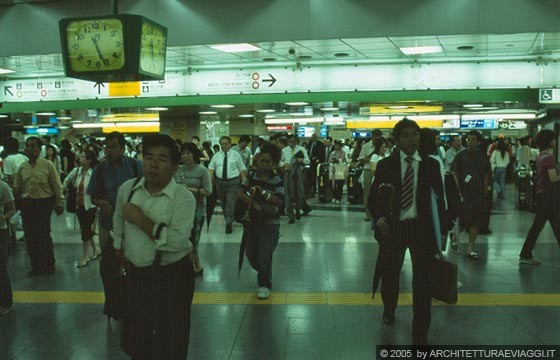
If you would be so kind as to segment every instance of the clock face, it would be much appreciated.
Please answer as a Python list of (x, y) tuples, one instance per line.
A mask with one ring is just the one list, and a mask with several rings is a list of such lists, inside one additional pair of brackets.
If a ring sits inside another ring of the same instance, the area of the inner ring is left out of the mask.
[(155, 25), (150, 22), (146, 21), (142, 23), (140, 59), (140, 69), (144, 72), (157, 75), (163, 75), (165, 68), (166, 40), (166, 34), (163, 28)]
[(70, 22), (66, 28), (66, 34), (68, 50), (68, 59), (72, 70), (78, 72), (86, 72), (118, 70), (124, 66), (125, 62), (123, 27), (121, 20), (114, 18), (101, 19), (83, 20)]

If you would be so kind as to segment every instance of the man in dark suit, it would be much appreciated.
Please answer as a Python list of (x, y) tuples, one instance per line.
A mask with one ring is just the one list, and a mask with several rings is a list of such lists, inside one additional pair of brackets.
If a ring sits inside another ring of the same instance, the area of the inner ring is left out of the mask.
[[(394, 324), (399, 291), (399, 279), (406, 249), (410, 249), (413, 271), (413, 345), (427, 345), (427, 336), (431, 318), (431, 302), (429, 264), (432, 257), (438, 253), (435, 234), (441, 234), (441, 229), (434, 230), (432, 215), (431, 200), (432, 188), (437, 197), (439, 212), (443, 212), (443, 187), (438, 162), (430, 157), (422, 157), (418, 154), (419, 138), (419, 126), (413, 121), (405, 118), (395, 125), (393, 134), (398, 146), (392, 155), (379, 161), (368, 200), (368, 206), (376, 225), (376, 238), (380, 244), (376, 268), (376, 276), (381, 278), (381, 292), (384, 305), (383, 322), (390, 326)], [(380, 184), (383, 189), (391, 188), (390, 198), (380, 190)]]
[(317, 139), (317, 135), (315, 133), (311, 135), (311, 139), (308, 145), (308, 153), (310, 160), (309, 184), (309, 188), (308, 195), (312, 196), (316, 193), (317, 175), (317, 167), (320, 163), (325, 162), (324, 156), (325, 152), (324, 144)]

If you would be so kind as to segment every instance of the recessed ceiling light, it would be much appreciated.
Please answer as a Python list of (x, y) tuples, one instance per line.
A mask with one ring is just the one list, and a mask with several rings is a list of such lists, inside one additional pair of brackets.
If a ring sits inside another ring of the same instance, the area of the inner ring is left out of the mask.
[(256, 112), (263, 113), (272, 113), (276, 111), (272, 109), (258, 109), (260, 110), (256, 110)]
[(335, 53), (334, 56), (337, 57), (348, 57), (349, 55), (349, 53), (339, 52), (341, 53)]
[(216, 105), (210, 105), (210, 107), (215, 108), (223, 109), (230, 108), (234, 108), (234, 105), (228, 104), (218, 104)]
[(291, 106), (304, 106), (309, 104), (306, 102), (287, 102), (284, 104)]
[(340, 109), (336, 107), (323, 107), (325, 108), (320, 108), (321, 111), (337, 111)]
[(481, 104), (464, 104), (463, 107), (468, 108), (479, 108), (484, 106)]
[(297, 59), (302, 60), (307, 60), (312, 58), (312, 56), (310, 55), (301, 55), (297, 57)]
[(439, 46), (426, 46), (408, 47), (404, 47), (400, 48), (400, 50), (403, 54), (408, 55), (417, 55), (434, 53), (438, 53), (443, 52), (443, 51), (442, 47), (438, 45)]
[(254, 51), (258, 51), (262, 49), (247, 43), (240, 43), (238, 44), (226, 44), (210, 45), (210, 47), (216, 50), (225, 52), (230, 53), (243, 52)]
[(474, 48), (474, 46), (470, 45), (461, 45), (463, 46), (459, 46), (458, 45), (457, 50), (465, 50), (463, 51), (469, 50), (473, 50)]
[(277, 60), (278, 59), (274, 58), (269, 57), (267, 58), (263, 58), (262, 61), (267, 62), (273, 62)]
[(0, 68), (0, 74), (5, 74), (14, 73), (15, 71), (7, 69)]
[(165, 107), (148, 107), (150, 108), (146, 108), (146, 110), (151, 111), (166, 111), (169, 109)]
[(215, 111), (202, 111), (198, 113), (201, 115), (214, 115), (218, 113)]
[(37, 112), (36, 115), (41, 116), (53, 116), (57, 114), (53, 112), (52, 112)]
[(251, 114), (250, 114), (242, 114), (238, 116), (241, 118), (251, 118), (255, 116)]

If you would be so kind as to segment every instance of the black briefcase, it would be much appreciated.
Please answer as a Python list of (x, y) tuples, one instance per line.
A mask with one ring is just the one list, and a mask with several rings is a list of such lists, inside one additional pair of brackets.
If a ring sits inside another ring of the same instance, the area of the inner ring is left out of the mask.
[(431, 295), (434, 299), (450, 304), (455, 304), (457, 301), (457, 265), (445, 259), (433, 257), (431, 261), (430, 266), (430, 273), (431, 277), (430, 281)]

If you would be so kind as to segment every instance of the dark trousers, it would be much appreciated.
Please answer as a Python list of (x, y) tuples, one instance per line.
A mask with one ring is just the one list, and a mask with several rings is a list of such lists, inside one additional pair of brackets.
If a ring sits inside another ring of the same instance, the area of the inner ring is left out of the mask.
[(240, 179), (235, 179), (224, 181), (218, 179), (216, 181), (216, 185), (222, 209), (223, 209), (224, 217), (227, 225), (231, 225), (233, 223), (233, 219), (234, 205), (238, 195), (240, 184)]
[(103, 244), (99, 268), (104, 290), (105, 300), (103, 314), (111, 317), (115, 319), (119, 319), (123, 317), (124, 299), (124, 289), (121, 288), (122, 284), (119, 280), (120, 272), (120, 263), (113, 247), (113, 240), (109, 234), (109, 230), (105, 229), (101, 224), (98, 224), (100, 243)]
[(36, 199), (24, 198), (22, 202), (22, 216), (24, 232), (27, 246), (27, 251), (30, 259), (32, 271), (38, 274), (53, 273), (55, 265), (53, 242), (50, 235), (51, 229), (50, 223), (53, 206), (53, 198)]
[(96, 212), (95, 208), (89, 210), (85, 210), (85, 207), (79, 206), (76, 210), (76, 214), (79, 222), (81, 234), (81, 241), (91, 241), (93, 237), (92, 225), (95, 219)]
[(9, 239), (8, 230), (4, 229), (0, 231), (0, 308), (10, 308), (13, 303), (13, 297), (12, 290), (8, 273), (7, 265), (8, 253), (10, 244), (9, 243)]
[(188, 255), (174, 263), (164, 266), (135, 267), (131, 266), (128, 271), (128, 277), (126, 310), (123, 326), (123, 343), (126, 352), (135, 360), (183, 360), (187, 358), (189, 343), (191, 308), (194, 291), (194, 282), (195, 276), (192, 263)]
[(537, 194), (537, 203), (536, 216), (527, 236), (519, 256), (523, 258), (532, 258), (532, 252), (536, 244), (537, 239), (547, 221), (550, 221), (554, 234), (558, 243), (560, 244), (560, 218), (557, 210), (558, 204), (554, 203), (556, 198), (552, 193), (546, 192), (545, 193)]
[(342, 198), (342, 194), (345, 181), (346, 180), (333, 180), (334, 185), (333, 188), (333, 198), (340, 201)]
[(270, 289), (272, 285), (272, 257), (279, 241), (279, 224), (253, 224), (244, 229), (244, 233), (243, 236), (246, 236), (247, 243), (246, 254), (250, 264), (258, 273), (257, 279), (259, 287), (267, 287)]
[(386, 265), (383, 270), (381, 288), (382, 298), (384, 305), (384, 312), (388, 314), (394, 314), (398, 302), (400, 274), (404, 259), (407, 246), (410, 250), (413, 270), (413, 337), (421, 339), (427, 336), (428, 331), (431, 319), (431, 300), (429, 278), (429, 264), (430, 256), (429, 251), (430, 247), (426, 244), (426, 240), (421, 236), (417, 236), (420, 232), (417, 220), (399, 222), (399, 238), (380, 243), (380, 254), (387, 257), (383, 260)]

